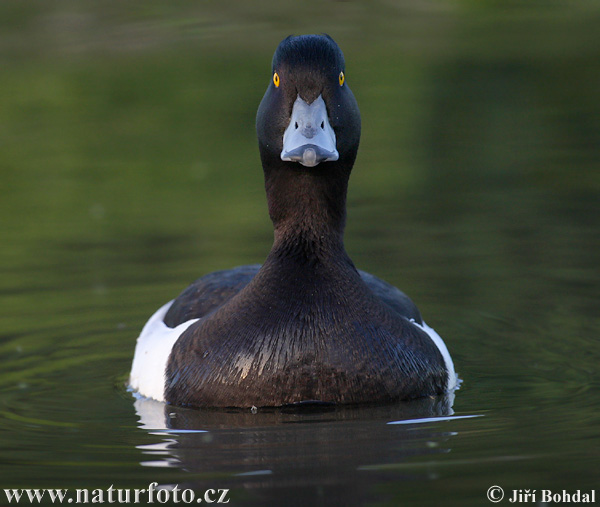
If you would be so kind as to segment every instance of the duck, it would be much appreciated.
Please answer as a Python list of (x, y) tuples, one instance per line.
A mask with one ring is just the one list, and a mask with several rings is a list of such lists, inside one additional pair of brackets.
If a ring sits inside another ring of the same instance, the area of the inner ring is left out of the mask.
[(393, 402), (449, 393), (458, 385), (453, 362), (443, 339), (424, 322), (416, 305), (401, 290), (373, 275), (357, 269), (346, 251), (344, 244), (347, 188), (360, 143), (361, 119), (358, 104), (347, 82), (344, 55), (335, 41), (328, 35), (289, 36), (279, 44), (273, 56), (269, 83), (256, 114), (256, 129), (269, 213), (274, 229), (273, 245), (262, 265), (246, 265), (204, 275), (151, 316), (138, 337), (129, 379), (130, 388), (140, 396), (176, 405), (199, 408), (254, 407), (278, 407), (317, 403), (338, 405)]

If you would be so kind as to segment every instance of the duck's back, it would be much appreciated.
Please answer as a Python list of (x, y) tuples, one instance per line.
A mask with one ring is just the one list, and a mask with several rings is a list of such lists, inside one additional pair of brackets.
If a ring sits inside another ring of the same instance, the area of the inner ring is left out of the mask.
[[(238, 266), (232, 269), (219, 271), (208, 274), (198, 279), (182, 292), (174, 301), (164, 318), (165, 324), (171, 328), (193, 319), (201, 318), (213, 312), (242, 290), (251, 281), (261, 268), (260, 264)], [(394, 286), (377, 277), (362, 270), (357, 270), (361, 278), (373, 293), (377, 297), (399, 315), (422, 325), (422, 318), (417, 307), (408, 296)]]
[[(173, 346), (167, 365), (165, 399), (176, 404), (196, 406), (270, 406), (314, 400), (336, 403), (359, 403), (413, 398), (443, 392), (448, 388), (448, 368), (442, 351), (423, 327), (417, 309), (408, 297), (392, 286), (367, 273), (360, 274), (349, 264), (343, 278), (338, 271), (321, 266), (307, 273), (306, 266), (296, 268), (281, 264), (260, 270), (258, 266), (247, 266), (205, 276), (183, 293), (180, 301), (173, 304), (174, 313), (201, 319), (186, 330)], [(193, 302), (192, 294), (202, 294), (207, 300)], [(193, 312), (209, 310), (204, 316)]]
[(260, 269), (260, 264), (239, 266), (232, 269), (214, 272), (199, 278), (181, 293), (172, 304), (164, 318), (164, 322), (168, 327), (173, 328), (180, 324), (193, 319), (201, 318), (213, 312), (229, 300), (248, 284)]

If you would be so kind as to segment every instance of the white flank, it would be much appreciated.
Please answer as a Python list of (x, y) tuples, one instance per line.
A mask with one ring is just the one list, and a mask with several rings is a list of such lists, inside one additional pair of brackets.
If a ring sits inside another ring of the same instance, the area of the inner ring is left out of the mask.
[(453, 362), (448, 350), (443, 340), (437, 332), (432, 328), (428, 326), (424, 321), (422, 326), (413, 320), (409, 321), (427, 333), (439, 350), (444, 359), (448, 373), (448, 379), (447, 390), (453, 390), (457, 385), (457, 377), (454, 368)]
[(155, 312), (145, 325), (137, 341), (129, 382), (130, 387), (141, 395), (145, 397), (164, 402), (165, 376), (168, 359), (172, 349), (177, 340), (185, 330), (199, 319), (193, 319), (185, 322), (174, 328), (170, 328), (162, 321), (173, 301), (170, 301)]

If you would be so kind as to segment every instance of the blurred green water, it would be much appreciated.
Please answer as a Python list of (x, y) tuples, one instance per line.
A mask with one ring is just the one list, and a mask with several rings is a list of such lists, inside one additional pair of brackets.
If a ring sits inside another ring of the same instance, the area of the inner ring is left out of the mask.
[[(215, 486), (233, 481), (237, 501), (272, 503), (275, 495), (296, 496), (298, 502), (322, 503), (343, 489), (357, 502), (435, 504), (451, 495), (457, 505), (485, 505), (485, 490), (495, 482), (509, 488), (587, 488), (597, 485), (598, 426), (598, 193), (600, 189), (600, 48), (597, 43), (600, 9), (595, 2), (306, 2), (300, 11), (293, 2), (184, 2), (168, 5), (156, 2), (46, 3), (7, 1), (0, 6), (0, 305), (0, 454), (4, 487), (142, 487), (153, 481)], [(214, 443), (176, 440), (184, 465), (158, 469), (138, 465), (147, 459), (138, 447), (158, 440), (138, 427), (132, 399), (119, 388), (129, 368), (136, 335), (150, 314), (202, 273), (264, 259), (272, 241), (254, 132), (254, 114), (270, 77), (270, 59), (277, 44), (287, 33), (330, 32), (346, 53), (348, 82), (360, 103), (364, 134), (350, 189), (346, 247), (357, 265), (401, 287), (418, 303), (425, 318), (445, 338), (464, 383), (453, 406), (457, 414), (486, 414), (482, 418), (436, 426), (424, 437), (384, 426), (387, 415), (363, 413), (349, 426), (320, 420), (321, 441), (281, 432), (281, 421), (261, 433), (249, 422), (224, 424)], [(233, 480), (232, 474), (261, 468), (273, 470), (271, 479)], [(341, 449), (352, 448), (358, 466), (346, 472)], [(282, 440), (288, 445), (287, 459), (265, 452)], [(430, 456), (432, 445), (448, 451)], [(194, 450), (194, 467), (184, 466)]]

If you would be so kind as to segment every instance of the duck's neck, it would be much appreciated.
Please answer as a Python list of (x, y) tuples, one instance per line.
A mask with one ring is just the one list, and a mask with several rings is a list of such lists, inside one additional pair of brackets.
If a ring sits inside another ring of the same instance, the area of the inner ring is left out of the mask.
[(346, 215), (346, 199), (348, 176), (343, 174), (334, 175), (325, 173), (336, 168), (316, 168), (310, 169), (300, 168), (286, 168), (266, 173), (265, 183), (269, 208), (269, 213), (274, 225), (274, 242), (273, 251), (283, 251), (290, 250), (308, 257), (323, 258), (330, 256), (338, 256), (344, 251), (343, 238)]

